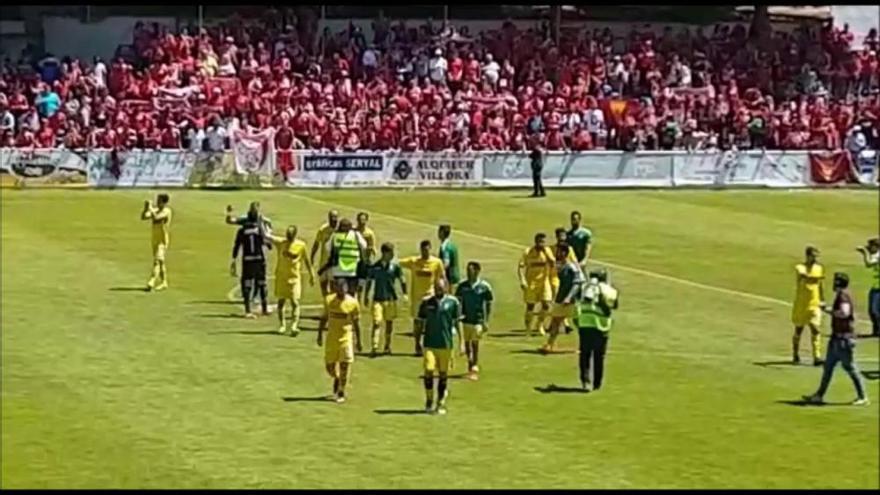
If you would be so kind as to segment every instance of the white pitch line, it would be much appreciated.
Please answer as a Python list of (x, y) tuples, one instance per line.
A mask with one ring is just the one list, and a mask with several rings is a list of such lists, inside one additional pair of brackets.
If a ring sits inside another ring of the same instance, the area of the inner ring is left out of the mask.
[[(615, 269), (697, 288), (741, 297), (782, 306), (790, 307), (792, 303), (782, 300), (757, 294), (714, 286), (679, 278), (625, 265), (594, 259), (590, 261)], [(487, 243), (499, 245), (519, 250), (527, 249), (527, 246), (518, 244), (508, 241), (456, 229), (457, 235), (473, 238)], [(396, 221), (424, 227), (434, 228), (434, 225), (419, 221), (380, 212), (364, 210), (374, 216), (383, 217)], [(314, 203), (336, 208), (356, 208), (362, 210), (364, 209), (350, 205), (325, 201), (294, 193), (289, 194)]]

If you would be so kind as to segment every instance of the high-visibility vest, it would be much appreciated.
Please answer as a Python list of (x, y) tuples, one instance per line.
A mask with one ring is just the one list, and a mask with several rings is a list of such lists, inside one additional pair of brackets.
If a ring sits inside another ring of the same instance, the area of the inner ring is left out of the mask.
[[(611, 305), (613, 306), (618, 296), (618, 291), (608, 284), (603, 282), (598, 284), (591, 284), (586, 287), (583, 292), (583, 297), (577, 302), (577, 326), (580, 328), (594, 328), (604, 332), (610, 331), (613, 322)], [(600, 297), (606, 304), (599, 304)]]
[(331, 245), (336, 252), (337, 256), (337, 266), (341, 271), (355, 273), (360, 259), (360, 250), (357, 235), (353, 230), (346, 233), (334, 233), (332, 239)]

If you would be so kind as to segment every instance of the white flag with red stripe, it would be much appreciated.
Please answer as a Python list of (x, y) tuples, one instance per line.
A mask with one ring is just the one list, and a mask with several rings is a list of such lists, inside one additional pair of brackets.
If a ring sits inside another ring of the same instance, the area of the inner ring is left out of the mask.
[(274, 129), (268, 129), (258, 133), (248, 133), (242, 130), (237, 130), (233, 132), (230, 140), (235, 162), (236, 171), (240, 174), (258, 174), (272, 176), (275, 170)]

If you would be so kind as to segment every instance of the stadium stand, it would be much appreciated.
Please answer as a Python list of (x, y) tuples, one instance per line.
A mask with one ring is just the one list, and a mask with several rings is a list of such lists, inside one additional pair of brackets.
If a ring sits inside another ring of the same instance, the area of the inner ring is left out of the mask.
[(271, 13), (247, 20), (236, 16), (209, 28), (172, 33), (157, 25), (137, 24), (130, 46), (121, 47), (115, 60), (78, 60), (48, 55), (34, 64), (4, 62), (0, 82), (0, 145), (14, 147), (219, 149), (228, 146), (227, 136), (236, 129), (254, 130), (275, 127), (277, 149), (378, 150), (523, 150), (540, 141), (547, 150), (764, 148), (783, 149), (839, 149), (853, 132), (864, 135), (867, 147), (877, 149), (880, 108), (880, 63), (876, 30), (858, 47), (846, 27), (773, 32), (773, 39), (759, 49), (742, 26), (675, 31), (669, 27), (660, 34), (633, 29), (621, 47), (606, 29), (564, 34), (557, 45), (546, 28), (520, 29), (506, 21), (498, 29), (473, 34), (450, 26), (413, 26), (387, 21), (375, 23), (371, 40), (358, 28), (318, 33), (317, 18), (288, 19)]

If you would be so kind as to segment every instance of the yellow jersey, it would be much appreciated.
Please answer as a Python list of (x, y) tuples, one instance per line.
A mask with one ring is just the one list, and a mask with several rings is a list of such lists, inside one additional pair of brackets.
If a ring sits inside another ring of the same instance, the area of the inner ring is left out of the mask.
[(399, 265), (403, 268), (410, 270), (411, 274), (410, 281), (411, 304), (416, 304), (424, 298), (434, 295), (434, 285), (437, 280), (445, 277), (445, 273), (443, 262), (438, 258), (434, 256), (430, 256), (427, 260), (421, 258), (421, 256), (413, 256), (400, 260)]
[(285, 238), (272, 237), (273, 246), (277, 251), (277, 260), (275, 272), (275, 278), (279, 280), (293, 280), (301, 278), (301, 271), (304, 262), (310, 273), (311, 271), (311, 265), (309, 259), (305, 242), (299, 239), (289, 241)]
[(324, 313), (324, 317), (327, 322), (328, 341), (336, 341), (340, 343), (347, 343), (351, 341), (352, 337), (354, 323), (359, 320), (359, 315), (360, 307), (357, 299), (347, 294), (341, 299), (335, 294), (331, 294), (325, 298)]
[(808, 270), (806, 264), (800, 263), (795, 268), (797, 276), (796, 283), (796, 292), (794, 304), (797, 307), (812, 309), (819, 308), (821, 301), (820, 287), (822, 279), (824, 278), (824, 267), (818, 263), (813, 264)]
[(169, 245), (169, 228), (172, 217), (172, 212), (170, 207), (166, 206), (160, 209), (151, 209), (148, 214), (152, 224), (151, 228), (152, 234), (152, 243), (155, 245), (162, 244)]
[(367, 246), (366, 250), (368, 259), (372, 259), (376, 256), (377, 252), (376, 245), (376, 237), (374, 231), (370, 227), (366, 227), (363, 229), (357, 229), (357, 230), (365, 240)]
[(329, 250), (328, 243), (332, 235), (336, 230), (336, 228), (330, 226), (329, 223), (324, 223), (319, 229), (315, 237), (314, 242), (320, 246), (320, 256), (319, 267), (323, 267), (327, 262), (330, 254)]
[(524, 251), (519, 263), (519, 266), (524, 269), (524, 275), (527, 285), (532, 286), (539, 286), (549, 279), (555, 272), (555, 261), (552, 253), (546, 246), (543, 250), (538, 250), (533, 246)]

